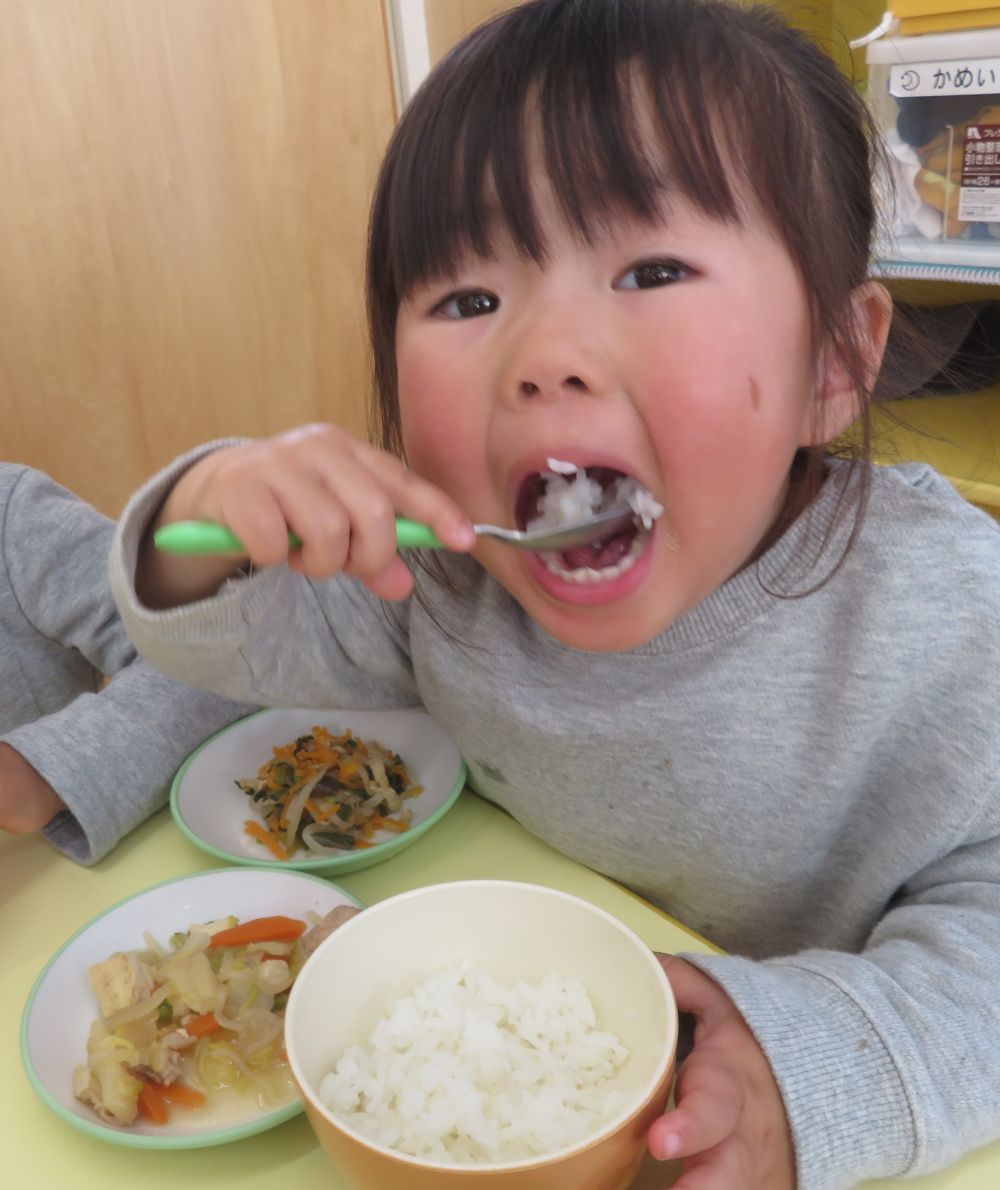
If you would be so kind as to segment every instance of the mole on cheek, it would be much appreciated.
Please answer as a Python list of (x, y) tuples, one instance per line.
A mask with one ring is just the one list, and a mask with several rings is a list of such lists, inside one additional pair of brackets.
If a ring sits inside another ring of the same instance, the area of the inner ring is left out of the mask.
[(759, 411), (761, 404), (761, 392), (759, 384), (753, 376), (749, 376), (750, 403), (754, 411)]

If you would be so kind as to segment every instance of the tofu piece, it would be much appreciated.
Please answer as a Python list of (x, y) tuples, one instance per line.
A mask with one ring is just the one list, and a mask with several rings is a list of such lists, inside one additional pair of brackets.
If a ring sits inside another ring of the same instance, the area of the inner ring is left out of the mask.
[(153, 986), (152, 978), (147, 968), (134, 954), (118, 953), (101, 963), (93, 966), (89, 969), (90, 980), (99, 1004), (101, 1015), (105, 1018), (150, 996)]

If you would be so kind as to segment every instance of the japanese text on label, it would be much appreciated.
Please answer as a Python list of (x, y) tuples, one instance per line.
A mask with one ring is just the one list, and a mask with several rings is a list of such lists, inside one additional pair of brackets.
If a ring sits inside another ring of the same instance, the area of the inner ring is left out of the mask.
[(890, 67), (889, 94), (900, 98), (912, 96), (974, 94), (1000, 94), (1000, 58), (900, 64)]
[(965, 128), (962, 146), (961, 185), (958, 216), (960, 220), (970, 222), (995, 222), (1000, 220), (1000, 125), (969, 123)]

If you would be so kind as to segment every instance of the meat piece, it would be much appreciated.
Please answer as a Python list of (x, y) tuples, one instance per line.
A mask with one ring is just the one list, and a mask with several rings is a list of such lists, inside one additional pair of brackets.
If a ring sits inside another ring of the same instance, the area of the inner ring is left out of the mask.
[(183, 1027), (166, 1034), (150, 1046), (147, 1052), (148, 1064), (133, 1067), (131, 1072), (168, 1086), (177, 1080), (182, 1072), (181, 1052), (196, 1044), (197, 1038), (188, 1033)]
[(347, 905), (341, 905), (328, 912), (317, 925), (303, 935), (300, 941), (305, 955), (309, 955), (331, 934), (341, 925), (360, 912), (359, 907)]

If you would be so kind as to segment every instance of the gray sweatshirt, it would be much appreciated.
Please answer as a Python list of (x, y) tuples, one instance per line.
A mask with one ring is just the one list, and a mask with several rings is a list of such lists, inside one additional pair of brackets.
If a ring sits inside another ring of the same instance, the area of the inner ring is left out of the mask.
[[(471, 785), (554, 847), (637, 891), (731, 953), (690, 959), (725, 987), (770, 1059), (784, 1098), (796, 1146), (800, 1190), (835, 1190), (871, 1177), (927, 1173), (1000, 1132), (1000, 530), (924, 465), (876, 469), (863, 531), (831, 580), (803, 598), (786, 598), (826, 574), (844, 546), (848, 524), (833, 517), (840, 495), (854, 499), (845, 468), (835, 463), (817, 501), (768, 552), (647, 644), (618, 654), (583, 654), (550, 639), (470, 558), (445, 557), (455, 591), (422, 581), (425, 600), (387, 606), (349, 580), (309, 582), (282, 566), (228, 583), (212, 598), (164, 613), (144, 609), (133, 594), (136, 551), (144, 526), (191, 455), (151, 482), (127, 508), (112, 555), (112, 581), (131, 636), (145, 656), (187, 681), (255, 702), (354, 708), (421, 703), (452, 734), (469, 765)], [(825, 540), (818, 570), (802, 572)]]
[[(14, 464), (0, 464), (0, 741), (14, 747), (54, 788), (68, 806), (43, 831), (55, 848), (82, 864), (92, 864), (104, 856), (123, 836), (165, 803), (169, 780), (186, 755), (213, 732), (251, 709), (180, 684), (138, 659), (119, 618), (107, 580), (107, 559), (115, 524), (38, 471)], [(100, 690), (104, 674), (114, 679)]]

